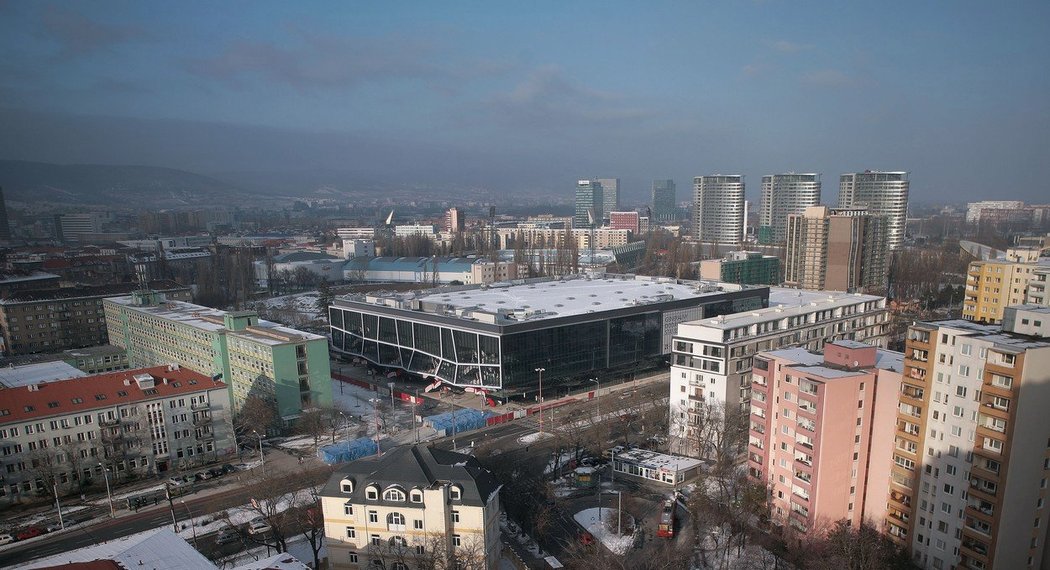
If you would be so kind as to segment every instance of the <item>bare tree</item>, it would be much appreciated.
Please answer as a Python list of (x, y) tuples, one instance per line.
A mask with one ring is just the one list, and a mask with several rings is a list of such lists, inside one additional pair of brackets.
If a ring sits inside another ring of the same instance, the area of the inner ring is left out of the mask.
[(277, 416), (276, 402), (271, 399), (253, 395), (249, 395), (244, 402), (234, 418), (234, 428), (239, 440), (252, 439), (265, 435), (275, 427)]

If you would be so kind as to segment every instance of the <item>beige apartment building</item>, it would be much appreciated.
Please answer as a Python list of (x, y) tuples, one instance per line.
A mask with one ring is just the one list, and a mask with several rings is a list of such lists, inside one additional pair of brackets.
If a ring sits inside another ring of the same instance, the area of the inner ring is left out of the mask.
[(905, 354), (905, 368), (898, 410), (890, 489), (885, 529), (900, 545), (909, 548), (917, 565), (931, 569), (959, 568), (1008, 570), (1031, 568), (1050, 569), (1048, 498), (1050, 471), (1050, 422), (1046, 421), (1050, 403), (1050, 341), (1040, 340), (1050, 335), (1050, 312), (1044, 307), (1007, 307), (1002, 327), (959, 320), (914, 324), (909, 330)]
[(853, 291), (885, 288), (887, 276), (887, 248), (883, 218), (870, 215), (866, 209), (831, 209), (825, 206), (806, 207), (805, 214), (788, 216), (785, 273), (785, 286), (811, 290)]
[(1035, 291), (1033, 303), (1047, 304), (1046, 296), (1041, 293), (1045, 290), (1040, 275), (1045, 280), (1045, 272), (1050, 269), (1050, 258), (1038, 258), (1038, 250), (1009, 249), (1004, 259), (986, 260), (974, 260), (968, 267), (962, 314), (964, 319), (991, 324), (1002, 323), (1004, 309), (1009, 306), (1026, 303), (1026, 298), (1030, 290)]
[(500, 503), (498, 482), (471, 456), (420, 445), (399, 447), (378, 457), (357, 460), (342, 467), (333, 474), (320, 494), (330, 569), (385, 568), (399, 570), (454, 567), (478, 570), (497, 567), (501, 549), (499, 523)]
[(0, 390), (0, 502), (18, 502), (30, 497), (50, 496), (56, 486), (61, 494), (103, 479), (106, 468), (111, 484), (135, 477), (164, 474), (168, 470), (189, 468), (226, 457), (236, 452), (227, 386), (211, 377), (174, 365), (167, 365), (23, 385)]

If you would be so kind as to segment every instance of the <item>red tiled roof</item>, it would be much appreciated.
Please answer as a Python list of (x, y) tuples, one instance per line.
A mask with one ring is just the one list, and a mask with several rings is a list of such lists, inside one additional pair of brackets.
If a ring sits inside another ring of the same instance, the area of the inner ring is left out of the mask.
[[(213, 389), (225, 389), (226, 385), (205, 375), (183, 368), (170, 370), (167, 365), (115, 372), (0, 390), (0, 425), (15, 422), (73, 413), (89, 412), (96, 409)], [(155, 380), (154, 392), (141, 389), (133, 377), (149, 373)]]

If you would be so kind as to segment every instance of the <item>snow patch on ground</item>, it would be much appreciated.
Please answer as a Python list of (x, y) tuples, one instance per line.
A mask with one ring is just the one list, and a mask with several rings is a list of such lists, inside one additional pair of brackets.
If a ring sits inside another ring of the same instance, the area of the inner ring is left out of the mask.
[[(635, 539), (634, 534), (624, 535), (617, 535), (615, 531), (609, 532), (602, 518), (607, 516), (611, 513), (616, 513), (616, 509), (604, 508), (589, 508), (575, 514), (574, 519), (606, 547), (609, 551), (622, 556), (633, 546)], [(625, 521), (629, 519), (633, 521), (628, 514), (624, 513), (623, 516)]]
[[(239, 507), (227, 509), (229, 523), (218, 513), (195, 517), (191, 520), (179, 520), (180, 529), (178, 535), (184, 539), (191, 540), (195, 535), (199, 537), (205, 534), (216, 532), (232, 524), (235, 526), (245, 524), (260, 516), (259, 512), (253, 509), (248, 503)], [(290, 493), (277, 499), (277, 511), (283, 511), (288, 509), (293, 498)], [(176, 512), (180, 515), (186, 515), (186, 506), (178, 501), (176, 505)]]
[[(120, 507), (118, 502), (134, 496), (165, 490), (165, 484), (160, 484), (112, 496), (115, 506)], [(100, 499), (92, 501), (89, 504), (98, 505), (108, 505), (108, 497), (103, 497)]]
[(518, 443), (524, 445), (528, 445), (544, 439), (548, 439), (554, 436), (550, 433), (544, 432), (537, 432), (522, 436), (517, 439)]

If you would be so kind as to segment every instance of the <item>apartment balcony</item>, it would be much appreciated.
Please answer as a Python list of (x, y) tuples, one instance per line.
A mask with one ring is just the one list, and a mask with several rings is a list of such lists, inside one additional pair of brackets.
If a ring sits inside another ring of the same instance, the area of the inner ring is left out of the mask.
[(201, 426), (210, 424), (212, 421), (212, 416), (201, 416), (196, 418), (192, 422), (194, 426)]
[(764, 455), (756, 453), (752, 451), (748, 453), (748, 460), (752, 462), (761, 466), (765, 464), (765, 459)]
[(117, 418), (110, 419), (103, 419), (99, 420), (98, 425), (107, 427), (119, 425), (121, 419)]
[(964, 539), (969, 535), (973, 538), (982, 539), (986, 540), (991, 538), (991, 528), (990, 524), (983, 524), (982, 522), (970, 519), (967, 519), (964, 525), (963, 531)]
[(812, 459), (808, 459), (796, 457), (795, 462), (796, 467), (801, 466), (806, 467), (804, 468), (812, 469), (813, 464)]
[(812, 475), (806, 471), (800, 470), (796, 470), (795, 474), (795, 478), (800, 481), (807, 485), (811, 485), (811, 479)]
[[(798, 411), (812, 416), (816, 416), (817, 412), (816, 406), (804, 400), (799, 399)], [(804, 407), (803, 403), (807, 404)]]
[(988, 549), (987, 545), (977, 540), (968, 538), (964, 538), (961, 542), (960, 546), (961, 554), (967, 557), (976, 559), (983, 562), (987, 561), (988, 553)]
[(907, 494), (895, 490), (891, 490), (889, 496), (890, 500), (899, 505), (910, 509), (911, 503), (911, 496)]
[(903, 524), (908, 524), (910, 517), (908, 513), (901, 511), (892, 511), (887, 513), (887, 516)]
[(210, 408), (210, 402), (198, 402), (191, 405), (191, 410), (195, 411), (202, 410), (206, 410)]
[(995, 500), (997, 493), (997, 484), (974, 477), (971, 477), (969, 484), (969, 495), (976, 498), (991, 501)]
[(964, 511), (966, 515), (976, 521), (985, 523), (990, 526), (992, 523), (994, 515), (994, 510), (986, 506), (982, 508), (968, 503)]

